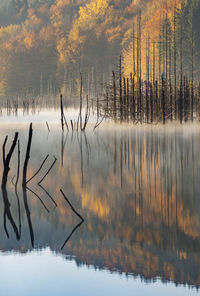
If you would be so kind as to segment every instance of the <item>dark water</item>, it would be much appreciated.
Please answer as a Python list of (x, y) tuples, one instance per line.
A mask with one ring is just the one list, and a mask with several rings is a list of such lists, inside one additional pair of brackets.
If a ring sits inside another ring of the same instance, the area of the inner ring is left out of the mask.
[[(1, 278), (0, 295), (162, 295), (190, 295), (197, 294), (200, 283), (200, 151), (200, 130), (198, 126), (168, 127), (141, 127), (121, 126), (105, 122), (95, 133), (90, 125), (86, 133), (66, 132), (62, 134), (59, 122), (59, 114), (51, 112), (32, 117), (5, 117), (0, 127), (0, 145), (3, 145), (4, 138), (8, 133), (7, 152), (11, 144), (15, 131), (19, 131), (21, 154), (21, 167), (17, 195), (13, 185), (17, 171), (17, 148), (12, 158), (7, 186), (7, 192), (10, 205), (11, 216), (5, 216), (6, 205), (1, 192), (0, 205), (0, 249), (0, 274)], [(28, 179), (36, 172), (47, 154), (50, 154), (42, 169), (36, 177), (28, 183), (26, 204), (21, 185), (21, 177), (27, 142), (29, 122), (33, 120), (33, 138), (28, 169)], [(77, 212), (84, 218), (84, 222), (73, 212), (61, 193), (61, 188)], [(56, 156), (57, 161), (42, 183), (42, 187), (37, 184), (49, 169)], [(1, 165), (0, 178), (2, 178), (3, 165), (1, 152)], [(50, 130), (49, 134), (45, 122), (48, 118)], [(70, 118), (76, 115), (70, 113)]]

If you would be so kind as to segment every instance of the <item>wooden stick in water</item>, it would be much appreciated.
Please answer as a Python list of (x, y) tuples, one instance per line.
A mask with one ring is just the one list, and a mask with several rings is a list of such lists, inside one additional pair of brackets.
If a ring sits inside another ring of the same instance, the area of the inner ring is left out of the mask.
[(50, 131), (50, 129), (47, 121), (46, 120), (46, 124), (48, 131), (49, 133)]
[(63, 115), (63, 107), (62, 94), (60, 96), (60, 101), (61, 115), (61, 123), (62, 131), (64, 131), (64, 122), (63, 118), (64, 120)]
[(30, 156), (30, 152), (32, 140), (33, 131), (32, 127), (32, 123), (31, 122), (29, 129), (29, 134), (27, 148), (24, 164), (23, 171), (23, 177), (22, 186), (25, 187), (26, 185), (27, 169)]

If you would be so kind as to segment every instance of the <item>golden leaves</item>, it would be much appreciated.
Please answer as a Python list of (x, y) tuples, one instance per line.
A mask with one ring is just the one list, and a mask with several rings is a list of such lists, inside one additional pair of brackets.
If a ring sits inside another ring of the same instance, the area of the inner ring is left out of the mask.
[(26, 34), (24, 40), (25, 47), (28, 49), (31, 49), (37, 47), (37, 40), (36, 33), (33, 31), (29, 32), (26, 32)]

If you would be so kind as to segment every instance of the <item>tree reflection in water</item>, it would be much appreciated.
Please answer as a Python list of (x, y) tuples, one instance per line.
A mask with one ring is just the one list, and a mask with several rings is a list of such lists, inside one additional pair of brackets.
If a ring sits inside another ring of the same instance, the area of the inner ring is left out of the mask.
[[(51, 129), (48, 138), (44, 137), (44, 130), (36, 130), (32, 144), (31, 159), (27, 173), (27, 180), (33, 176), (33, 171), (37, 172), (45, 153), (56, 157), (58, 161), (41, 186), (36, 185), (48, 170), (44, 167), (31, 183), (31, 188), (42, 200), (49, 210), (49, 214), (41, 207), (39, 199), (31, 199), (24, 188), (22, 194), (25, 206), (21, 208), (21, 223), (24, 227), (19, 242), (11, 236), (8, 248), (5, 237), (0, 239), (1, 248), (5, 250), (21, 250), (22, 245), (25, 251), (30, 248), (29, 241), (31, 237), (31, 245), (40, 248), (48, 245), (53, 250), (74, 256), (78, 264), (85, 264), (134, 275), (139, 275), (147, 280), (155, 280), (158, 276), (164, 281), (170, 280), (178, 284), (184, 284), (199, 286), (200, 216), (199, 198), (200, 194), (199, 184), (200, 168), (199, 148), (200, 142), (198, 132), (194, 131), (190, 133), (176, 128), (170, 130), (166, 128), (162, 130), (147, 128), (130, 129), (115, 128), (108, 130), (83, 133), (76, 136), (66, 138), (62, 135), (61, 150), (57, 145), (60, 141), (60, 132)], [(60, 193), (60, 188), (66, 193), (73, 205), (84, 218), (86, 222), (82, 224), (73, 213)], [(18, 207), (12, 201), (13, 215), (16, 221)], [(9, 188), (9, 200), (13, 200), (14, 192)], [(26, 228), (24, 216), (28, 218), (28, 228)], [(27, 145), (21, 142), (22, 150)], [(1, 201), (0, 210), (4, 208)], [(21, 195), (19, 191), (19, 200)]]

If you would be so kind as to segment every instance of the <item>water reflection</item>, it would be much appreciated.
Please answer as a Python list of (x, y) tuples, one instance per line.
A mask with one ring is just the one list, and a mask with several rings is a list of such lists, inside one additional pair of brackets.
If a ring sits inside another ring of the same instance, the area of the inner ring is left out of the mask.
[[(25, 252), (33, 247), (40, 248), (48, 246), (54, 251), (74, 256), (78, 265), (86, 264), (94, 267), (139, 276), (148, 281), (153, 281), (159, 277), (163, 282), (172, 281), (177, 284), (186, 284), (199, 287), (200, 283), (200, 215), (199, 196), (200, 160), (199, 156), (200, 146), (200, 138), (198, 130), (183, 128), (138, 128), (105, 128), (95, 132), (62, 134), (60, 127), (51, 128), (50, 134), (45, 125), (35, 126), (27, 176), (29, 180), (37, 171), (47, 154), (50, 155), (40, 172), (28, 185), (31, 190), (25, 192), (19, 186), (18, 193), (20, 205), (20, 222), (22, 226), (19, 242), (12, 228), (13, 224), (7, 226), (7, 232), (2, 229), (5, 225), (3, 219), (0, 225), (2, 235), (0, 239), (0, 246), (3, 251), (14, 250)], [(7, 188), (7, 193), (12, 211), (12, 217), (15, 222), (19, 220), (19, 209), (11, 180), (17, 165), (17, 153), (14, 153)], [(27, 139), (27, 130), (21, 129), (19, 135), (23, 160), (25, 155)], [(61, 187), (74, 208), (83, 216), (86, 222), (82, 224), (60, 192)], [(40, 186), (37, 185), (51, 165), (54, 154), (58, 161)], [(5, 192), (0, 201), (1, 218), (5, 216)], [(5, 126), (1, 131), (1, 146), (7, 130)], [(34, 195), (38, 195), (48, 209), (46, 212), (39, 199)], [(8, 239), (6, 232), (10, 234)]]

